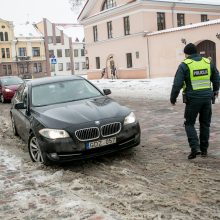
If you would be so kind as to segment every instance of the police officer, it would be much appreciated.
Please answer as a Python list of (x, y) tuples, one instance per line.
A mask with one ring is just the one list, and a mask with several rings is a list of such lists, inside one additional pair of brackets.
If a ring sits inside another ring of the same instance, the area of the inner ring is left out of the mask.
[[(184, 102), (186, 103), (184, 116), (185, 118), (185, 129), (188, 139), (189, 145), (191, 149), (191, 153), (189, 154), (188, 159), (193, 159), (201, 153), (202, 158), (207, 156), (207, 150), (209, 146), (209, 138), (212, 110), (211, 106), (212, 102), (212, 97), (214, 98), (218, 96), (219, 86), (219, 73), (214, 64), (209, 61), (211, 60), (204, 58), (197, 54), (197, 49), (195, 45), (190, 43), (185, 46), (184, 51), (186, 59), (180, 64), (177, 70), (174, 80), (170, 98), (171, 105), (175, 105), (176, 101), (181, 89), (183, 88), (183, 92)], [(199, 138), (194, 126), (198, 115), (199, 115), (200, 131)]]

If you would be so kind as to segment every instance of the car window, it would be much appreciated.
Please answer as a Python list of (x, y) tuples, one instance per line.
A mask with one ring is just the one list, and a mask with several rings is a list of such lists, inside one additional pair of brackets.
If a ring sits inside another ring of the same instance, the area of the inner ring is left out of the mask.
[(17, 77), (7, 77), (2, 79), (2, 84), (5, 86), (16, 85), (24, 83), (23, 82), (23, 80), (21, 78)]
[(95, 97), (102, 96), (102, 93), (91, 84), (87, 81), (83, 79), (76, 80), (64, 81), (47, 84), (32, 87), (32, 105), (35, 106), (51, 105), (51, 104), (68, 102), (73, 101), (84, 99), (92, 98)]

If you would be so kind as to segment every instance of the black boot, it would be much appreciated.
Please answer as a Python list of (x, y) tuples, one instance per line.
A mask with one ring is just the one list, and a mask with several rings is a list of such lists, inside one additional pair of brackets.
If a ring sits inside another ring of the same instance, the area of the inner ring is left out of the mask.
[(191, 151), (191, 152), (188, 157), (189, 161), (191, 159), (195, 159), (198, 154), (198, 152), (196, 151)]
[(207, 150), (203, 151), (201, 151), (201, 157), (207, 157)]

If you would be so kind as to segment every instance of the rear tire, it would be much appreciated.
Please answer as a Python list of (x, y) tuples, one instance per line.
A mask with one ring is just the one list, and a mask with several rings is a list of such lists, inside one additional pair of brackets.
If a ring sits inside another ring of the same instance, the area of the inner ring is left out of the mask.
[(36, 136), (33, 134), (31, 134), (31, 135), (28, 142), (28, 146), (29, 154), (31, 158), (31, 159), (33, 162), (37, 162), (41, 163), (45, 165), (49, 165), (50, 163), (50, 162), (46, 156), (45, 152), (42, 151), (40, 145), (38, 143)]

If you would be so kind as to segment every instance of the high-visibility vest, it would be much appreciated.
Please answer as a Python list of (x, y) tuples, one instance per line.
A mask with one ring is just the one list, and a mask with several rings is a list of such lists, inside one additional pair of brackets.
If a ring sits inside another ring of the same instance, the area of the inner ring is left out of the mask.
[(211, 69), (210, 60), (206, 58), (203, 57), (200, 61), (195, 61), (191, 59), (185, 59), (184, 62), (188, 67), (190, 72), (190, 78), (193, 90), (200, 90), (207, 89), (211, 88), (211, 83), (210, 79), (211, 75)]

